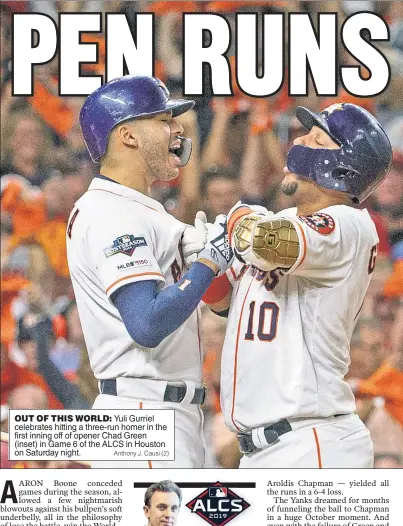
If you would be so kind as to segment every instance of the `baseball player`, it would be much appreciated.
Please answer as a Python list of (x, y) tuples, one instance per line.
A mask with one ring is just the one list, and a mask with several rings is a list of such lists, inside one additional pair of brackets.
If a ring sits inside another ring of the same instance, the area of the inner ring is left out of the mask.
[[(185, 225), (166, 212), (161, 204), (150, 197), (150, 185), (157, 180), (170, 180), (178, 175), (179, 167), (185, 165), (191, 155), (191, 141), (181, 136), (183, 129), (176, 117), (193, 107), (195, 101), (170, 99), (169, 92), (159, 79), (142, 76), (126, 76), (107, 83), (89, 96), (81, 109), (80, 124), (87, 147), (93, 161), (100, 162), (100, 174), (94, 178), (87, 191), (75, 204), (67, 227), (67, 246), (69, 267), (92, 370), (99, 381), (100, 394), (94, 402), (94, 409), (175, 409), (175, 461), (153, 461), (152, 456), (144, 461), (94, 462), (92, 467), (202, 467), (204, 460), (201, 405), (206, 394), (202, 384), (202, 351), (199, 338), (199, 315), (197, 307), (203, 294), (217, 273), (225, 271), (232, 257), (226, 233), (226, 222), (218, 218), (207, 234), (203, 214), (198, 213), (197, 228)], [(185, 264), (194, 261), (198, 252), (199, 257), (188, 272)]]
[(373, 450), (369, 432), (356, 414), (354, 397), (344, 378), (348, 369), (350, 339), (374, 269), (378, 239), (375, 227), (367, 211), (351, 206), (363, 201), (381, 182), (389, 171), (392, 153), (388, 138), (375, 118), (359, 106), (341, 103), (332, 105), (318, 115), (303, 107), (297, 107), (296, 116), (309, 133), (296, 139), (288, 154), (282, 189), (285, 194), (294, 196), (297, 206), (275, 214), (242, 205), (235, 206), (228, 216), (228, 228), (238, 260), (227, 275), (217, 279), (209, 290), (209, 301), (213, 309), (222, 313), (229, 307), (228, 325), (222, 357), (221, 401), (227, 426), (237, 434), (242, 457), (240, 466), (244, 468), (368, 468), (373, 466)]

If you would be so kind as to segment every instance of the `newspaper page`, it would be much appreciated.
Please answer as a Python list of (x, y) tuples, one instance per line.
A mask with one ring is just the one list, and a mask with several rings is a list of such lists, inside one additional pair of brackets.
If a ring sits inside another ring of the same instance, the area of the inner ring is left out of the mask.
[(192, 525), (397, 526), (402, 522), (403, 412), (403, 278), (402, 271), (403, 133), (403, 2), (302, 1), (6, 1), (1, 2), (1, 275), (1, 526), (67, 526)]

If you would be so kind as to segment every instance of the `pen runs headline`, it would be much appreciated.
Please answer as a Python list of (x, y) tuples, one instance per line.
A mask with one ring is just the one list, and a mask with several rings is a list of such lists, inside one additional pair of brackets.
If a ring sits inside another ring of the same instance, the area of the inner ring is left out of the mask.
[[(318, 95), (335, 96), (340, 84), (351, 94), (363, 97), (374, 96), (385, 90), (390, 80), (390, 68), (381, 48), (389, 39), (389, 25), (379, 16), (368, 11), (352, 14), (340, 25), (337, 13), (318, 13), (316, 29), (308, 13), (276, 13), (260, 15), (256, 13), (237, 13), (234, 32), (224, 16), (212, 13), (184, 13), (182, 23), (183, 90), (186, 96), (203, 95), (206, 88), (204, 64), (208, 64), (210, 88), (214, 95), (231, 96), (235, 87), (233, 81), (244, 94), (255, 97), (266, 97), (277, 93), (288, 77), (289, 96), (306, 96), (308, 91), (308, 76), (312, 77), (314, 88)], [(34, 67), (58, 58), (59, 68), (59, 95), (87, 95), (107, 81), (127, 73), (153, 75), (155, 58), (155, 22), (153, 13), (137, 13), (130, 20), (126, 14), (106, 13), (104, 29), (101, 13), (61, 13), (57, 23), (47, 15), (35, 13), (18, 13), (13, 15), (13, 74), (12, 79), (13, 95), (29, 96), (33, 94)], [(80, 65), (87, 63), (99, 63), (99, 45), (95, 42), (81, 43), (81, 33), (101, 33), (105, 36), (106, 58), (104, 75), (84, 76)], [(337, 57), (343, 49), (354, 58), (356, 65), (340, 66)], [(232, 44), (235, 49), (235, 75), (231, 75), (231, 68), (227, 53)], [(261, 15), (262, 31), (257, 31)], [(362, 66), (368, 71), (363, 77)]]

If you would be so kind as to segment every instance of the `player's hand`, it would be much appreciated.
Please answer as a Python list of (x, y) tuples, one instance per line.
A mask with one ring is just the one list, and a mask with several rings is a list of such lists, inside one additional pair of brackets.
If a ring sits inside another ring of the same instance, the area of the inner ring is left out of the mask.
[(222, 214), (217, 216), (213, 225), (209, 225), (208, 229), (207, 242), (205, 248), (199, 253), (198, 260), (207, 260), (212, 263), (218, 275), (223, 274), (232, 263), (234, 258), (234, 254), (229, 242), (226, 216)]
[(181, 241), (184, 260), (186, 267), (190, 268), (193, 263), (197, 260), (198, 255), (205, 247), (207, 240), (207, 218), (205, 212), (199, 211), (196, 215), (194, 224), (196, 226), (188, 226), (183, 233)]

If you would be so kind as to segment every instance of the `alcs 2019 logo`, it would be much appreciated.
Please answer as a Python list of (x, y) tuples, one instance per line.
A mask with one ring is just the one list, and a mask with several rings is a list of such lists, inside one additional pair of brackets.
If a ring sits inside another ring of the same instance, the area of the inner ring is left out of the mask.
[(219, 482), (215, 483), (185, 505), (194, 513), (195, 513), (211, 525), (216, 526), (223, 526), (247, 509), (251, 505), (230, 489)]

